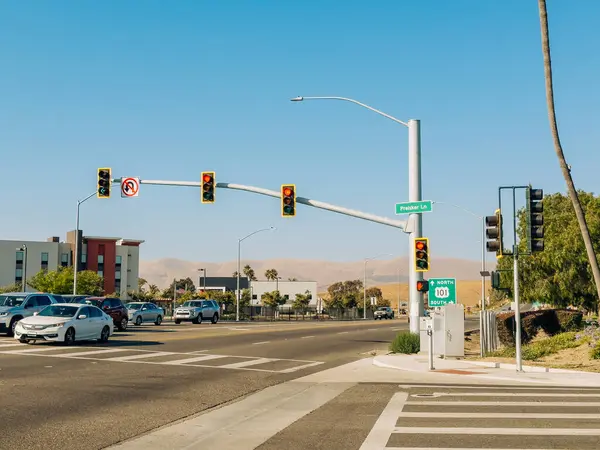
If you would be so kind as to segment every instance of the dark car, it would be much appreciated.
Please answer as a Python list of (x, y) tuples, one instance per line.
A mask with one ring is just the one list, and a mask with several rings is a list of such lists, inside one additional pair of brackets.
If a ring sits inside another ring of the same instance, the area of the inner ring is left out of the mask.
[(64, 301), (64, 303), (81, 303), (82, 301), (83, 300), (87, 298), (92, 297), (91, 295), (83, 295), (79, 294), (75, 295), (71, 294), (65, 295), (64, 294), (60, 296)]
[(105, 313), (112, 317), (115, 327), (117, 327), (119, 331), (124, 331), (127, 329), (128, 321), (128, 313), (126, 308), (120, 299), (109, 297), (95, 297), (91, 296), (80, 300), (80, 303), (89, 304), (96, 306), (99, 308)]

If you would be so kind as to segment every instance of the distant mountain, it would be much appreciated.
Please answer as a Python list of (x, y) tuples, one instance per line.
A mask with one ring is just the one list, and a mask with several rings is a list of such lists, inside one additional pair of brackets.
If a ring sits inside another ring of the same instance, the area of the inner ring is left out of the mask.
[[(274, 259), (270, 260), (242, 260), (242, 267), (248, 263), (254, 270), (258, 280), (264, 279), (264, 272), (268, 269), (275, 268), (284, 281), (290, 278), (306, 281), (317, 281), (320, 290), (335, 282), (352, 279), (363, 279), (364, 269), (364, 261), (344, 262), (336, 262), (317, 260), (283, 259)], [(237, 261), (232, 261), (223, 263), (195, 262), (169, 258), (148, 261), (140, 261), (140, 276), (146, 279), (151, 284), (155, 284), (162, 288), (168, 286), (174, 278), (181, 278), (190, 277), (197, 283), (201, 274), (198, 268), (206, 268), (207, 276), (231, 276), (237, 268)], [(480, 278), (480, 261), (446, 258), (438, 258), (431, 261), (431, 270), (426, 274), (426, 278), (449, 277), (459, 280), (476, 280)], [(368, 285), (394, 283), (400, 281), (404, 282), (408, 281), (408, 257), (391, 260), (373, 260), (368, 262), (367, 269), (367, 281)], [(496, 264), (488, 263), (488, 270), (494, 269)]]

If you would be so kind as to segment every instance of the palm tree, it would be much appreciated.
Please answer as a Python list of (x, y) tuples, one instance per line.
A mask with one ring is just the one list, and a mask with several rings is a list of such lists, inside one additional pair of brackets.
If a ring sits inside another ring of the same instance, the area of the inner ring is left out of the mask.
[(249, 279), (247, 280), (256, 281), (256, 277), (255, 274), (254, 269), (252, 269), (250, 265), (246, 265), (243, 270), (244, 275)]
[(142, 288), (147, 284), (147, 280), (143, 278), (139, 277), (138, 280), (138, 288), (140, 291), (144, 289)]
[[(542, 48), (544, 60), (544, 69), (546, 90), (547, 106), (550, 124), (551, 132), (553, 138), (555, 150), (563, 176), (566, 182), (569, 195), (573, 205), (584, 242), (588, 258), (590, 264), (599, 300), (600, 298), (600, 270), (594, 249), (583, 209), (580, 202), (571, 174), (570, 168), (566, 161), (558, 132), (554, 100), (551, 57), (550, 52), (547, 9), (545, 0), (538, 0), (542, 40)], [(598, 310), (598, 301), (595, 308)]]
[(278, 273), (276, 269), (267, 269), (264, 274), (266, 279), (270, 281), (277, 279), (278, 275)]
[(236, 272), (235, 270), (232, 275), (233, 278), (237, 278), (238, 274), (237, 270)]

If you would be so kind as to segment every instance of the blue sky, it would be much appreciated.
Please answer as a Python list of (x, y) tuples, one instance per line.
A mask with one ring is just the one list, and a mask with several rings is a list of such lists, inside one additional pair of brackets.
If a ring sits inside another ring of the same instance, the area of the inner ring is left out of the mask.
[[(289, 102), (295, 96), (343, 96), (357, 99), (404, 120), (415, 118), (422, 120), (423, 198), (462, 205), (483, 216), (494, 213), (499, 185), (531, 183), (549, 193), (565, 190), (550, 136), (545, 99), (537, 1), (333, 1), (115, 1), (7, 2), (0, 3), (0, 145), (2, 157), (1, 200), (4, 212), (0, 238), (34, 240), (64, 234), (75, 225), (76, 200), (94, 191), (97, 167), (111, 166), (114, 176), (137, 176), (147, 179), (198, 181), (202, 170), (215, 170), (218, 181), (247, 184), (277, 190), (282, 183), (296, 183), (298, 195), (393, 218), (395, 202), (407, 201), (407, 129), (351, 103), (330, 101)], [(255, 236), (244, 243), (245, 258), (298, 258), (349, 261), (384, 253), (406, 256), (409, 238), (397, 229), (302, 206), (294, 219), (281, 219), (277, 199), (236, 191), (218, 190), (215, 205), (201, 205), (198, 189), (143, 186), (137, 199), (92, 199), (82, 206), (81, 226), (86, 234), (145, 239), (141, 258), (173, 257), (201, 261), (226, 261), (236, 258), (237, 239), (261, 227), (276, 226), (278, 231)], [(597, 124), (598, 86), (600, 1), (549, 2), (556, 99), (562, 140), (578, 188), (597, 192), (600, 132)], [(432, 256), (479, 258), (480, 223), (468, 214), (444, 204), (423, 218), (425, 235), (429, 237)]]

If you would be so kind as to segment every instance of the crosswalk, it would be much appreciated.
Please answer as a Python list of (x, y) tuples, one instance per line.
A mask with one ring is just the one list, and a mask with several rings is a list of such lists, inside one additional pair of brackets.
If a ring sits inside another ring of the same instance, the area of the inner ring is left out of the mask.
[(78, 360), (89, 360), (118, 363), (145, 364), (186, 367), (224, 369), (279, 373), (290, 373), (318, 365), (324, 364), (324, 362), (303, 360), (231, 355), (210, 354), (205, 351), (183, 352), (158, 351), (126, 347), (86, 347), (82, 346), (68, 347), (53, 345), (29, 345), (16, 342), (0, 342), (0, 355), (29, 356)]
[(600, 448), (600, 389), (556, 388), (536, 388), (520, 386), (502, 386), (498, 387), (470, 386), (463, 387), (400, 385), (400, 390), (394, 394), (374, 425), (359, 450), (466, 449), (575, 449), (579, 450)]

